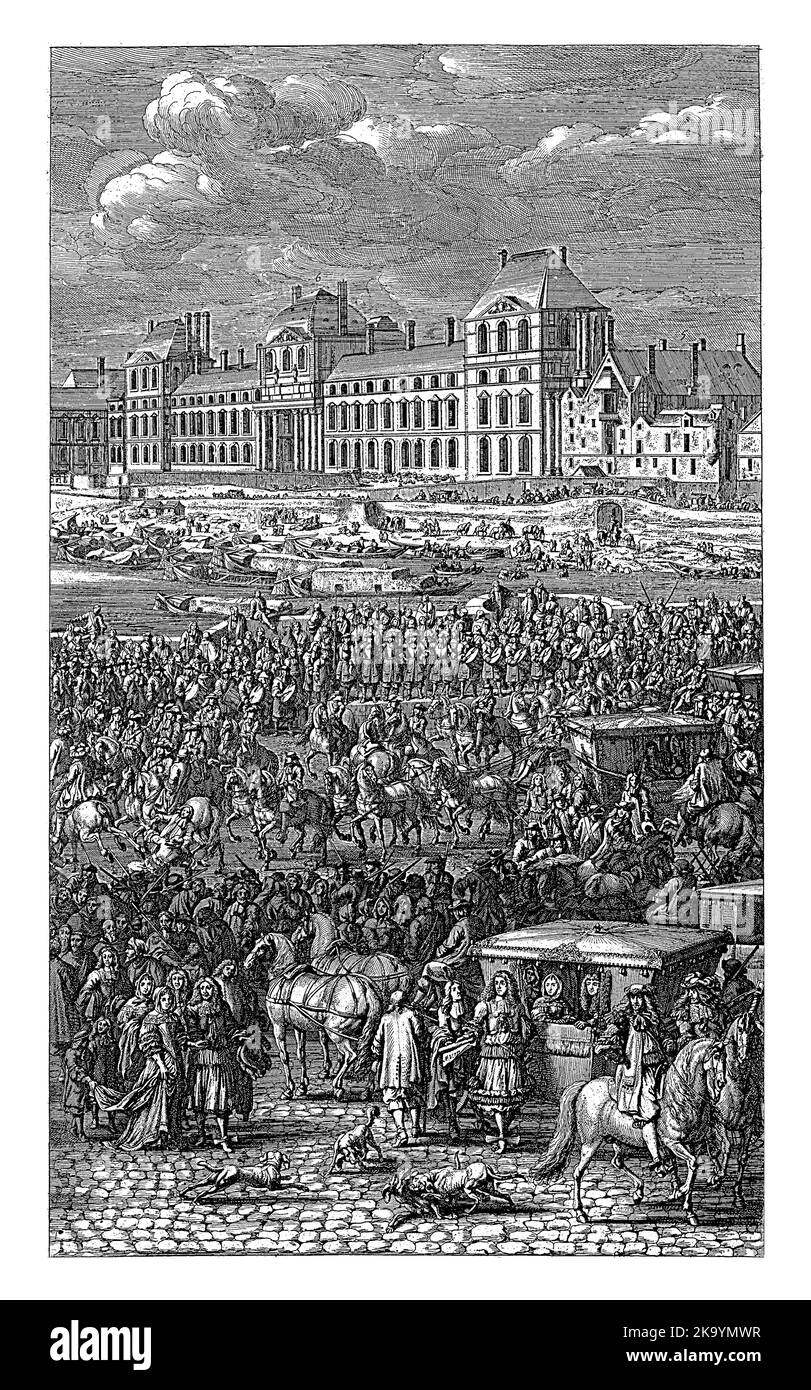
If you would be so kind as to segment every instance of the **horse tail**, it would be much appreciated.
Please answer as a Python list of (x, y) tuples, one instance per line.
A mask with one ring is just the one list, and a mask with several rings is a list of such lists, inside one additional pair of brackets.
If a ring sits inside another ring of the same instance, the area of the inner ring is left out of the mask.
[(582, 1082), (576, 1082), (566, 1088), (561, 1097), (558, 1125), (546, 1152), (534, 1170), (534, 1177), (553, 1179), (562, 1172), (575, 1146), (577, 1135), (577, 1128), (574, 1110), (576, 1101), (582, 1088)]
[(359, 1073), (371, 1065), (371, 1044), (383, 1011), (381, 999), (375, 987), (366, 981), (367, 1010), (363, 1025), (358, 1042), (354, 1066), (355, 1073)]

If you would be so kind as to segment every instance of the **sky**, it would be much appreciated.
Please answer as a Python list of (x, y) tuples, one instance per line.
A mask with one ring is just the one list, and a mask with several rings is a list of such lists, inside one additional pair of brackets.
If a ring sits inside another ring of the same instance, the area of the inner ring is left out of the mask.
[(100, 356), (119, 364), (145, 331), (146, 321), (210, 307), (214, 348), (244, 344), (249, 354), (297, 283), (306, 291), (347, 279), (350, 297), (364, 313), (417, 319), (419, 341), (435, 337), (446, 314), (463, 315), (495, 275), (499, 250), (568, 245), (570, 266), (617, 317), (617, 343), (636, 347), (664, 335), (676, 347), (704, 335), (711, 346), (734, 345), (737, 332), (746, 331), (755, 358), (759, 350), (759, 145), (757, 52), (747, 47), (653, 46), (410, 46), (95, 48), (53, 50), (51, 84), (52, 363), (54, 376)]

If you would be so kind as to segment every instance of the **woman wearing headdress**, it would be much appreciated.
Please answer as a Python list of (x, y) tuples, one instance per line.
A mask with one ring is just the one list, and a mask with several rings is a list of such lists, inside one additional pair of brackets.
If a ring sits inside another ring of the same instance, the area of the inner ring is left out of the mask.
[(522, 1107), (524, 1098), (524, 1079), (523, 1058), (529, 1035), (529, 1021), (519, 997), (514, 976), (509, 971), (498, 971), (486, 986), (481, 999), (474, 1011), (473, 1019), (481, 1039), (479, 1064), (470, 1090), (470, 1101), (481, 1117), (484, 1127), (495, 1127), (499, 1152), (504, 1152), (510, 1126)]

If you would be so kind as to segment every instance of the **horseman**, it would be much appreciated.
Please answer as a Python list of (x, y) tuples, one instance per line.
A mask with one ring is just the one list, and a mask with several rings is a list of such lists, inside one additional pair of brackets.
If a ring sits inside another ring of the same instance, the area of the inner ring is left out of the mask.
[(673, 843), (678, 843), (692, 822), (716, 805), (734, 799), (734, 792), (730, 784), (720, 758), (711, 754), (710, 749), (705, 747), (701, 751), (692, 773), (674, 794), (674, 801), (679, 807), (677, 828)]
[(286, 835), (290, 816), (297, 805), (303, 788), (304, 776), (304, 768), (296, 754), (291, 752), (285, 756), (279, 771), (279, 783), (281, 794), (280, 810), (281, 814), (280, 837), (283, 842)]
[(652, 814), (649, 795), (639, 772), (632, 772), (626, 778), (619, 804), (629, 809), (631, 820), (631, 829), (634, 840), (640, 840), (651, 834), (655, 834), (657, 829)]
[(656, 1123), (660, 1111), (658, 1084), (670, 1050), (669, 1030), (659, 1018), (649, 988), (643, 985), (633, 985), (628, 989), (625, 1003), (613, 1013), (605, 1030), (594, 1046), (597, 1052), (619, 1052), (621, 1059), (616, 1071), (615, 1084), (615, 1099), (620, 1112), (635, 1116), (634, 1125), (641, 1129), (643, 1139), (655, 1167), (660, 1167), (661, 1161)]
[(680, 1047), (694, 1039), (704, 1038), (717, 1039), (722, 1036), (724, 1024), (724, 1013), (720, 982), (716, 976), (704, 976), (698, 972), (690, 972), (684, 979), (681, 993), (673, 1006), (673, 1017), (677, 1021)]
[(56, 785), (55, 792), (56, 798), (53, 837), (56, 844), (60, 841), (65, 818), (72, 810), (83, 802), (100, 795), (100, 790), (95, 780), (92, 760), (86, 745), (80, 742), (75, 748), (70, 762), (63, 776)]

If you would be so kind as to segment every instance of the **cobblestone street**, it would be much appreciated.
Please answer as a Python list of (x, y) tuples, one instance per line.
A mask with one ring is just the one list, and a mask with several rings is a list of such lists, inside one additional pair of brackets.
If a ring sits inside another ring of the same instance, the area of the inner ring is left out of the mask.
[[(376, 1123), (385, 1159), (372, 1171), (327, 1175), (334, 1138), (364, 1116), (364, 1105), (357, 1098), (337, 1103), (314, 1078), (310, 1097), (280, 1100), (277, 1067), (258, 1085), (254, 1112), (249, 1123), (235, 1125), (238, 1147), (230, 1162), (256, 1163), (267, 1149), (281, 1148), (290, 1156), (291, 1168), (284, 1173), (285, 1191), (269, 1195), (242, 1188), (195, 1203), (177, 1194), (200, 1176), (198, 1165), (225, 1162), (219, 1150), (130, 1154), (114, 1150), (102, 1129), (83, 1146), (65, 1132), (55, 1075), (53, 1090), (51, 1252), (58, 1256), (194, 1254), (335, 1254), (358, 1253), (708, 1256), (755, 1256), (761, 1254), (762, 1146), (755, 1147), (747, 1188), (749, 1206), (743, 1214), (733, 1209), (730, 1182), (720, 1191), (707, 1188), (700, 1177), (694, 1198), (699, 1227), (692, 1228), (665, 1199), (670, 1182), (646, 1174), (646, 1200), (637, 1208), (630, 1203), (631, 1181), (604, 1161), (596, 1161), (585, 1177), (584, 1199), (591, 1218), (587, 1224), (572, 1217), (569, 1179), (538, 1185), (529, 1175), (555, 1126), (556, 1110), (527, 1105), (522, 1122), (522, 1145), (501, 1157), (482, 1141), (469, 1116), (462, 1116), (462, 1142), (451, 1146), (440, 1129), (430, 1129), (427, 1145), (395, 1152), (391, 1124)], [(409, 1159), (416, 1169), (445, 1165), (458, 1150), (464, 1162), (485, 1155), (498, 1174), (499, 1188), (513, 1197), (514, 1212), (481, 1210), (468, 1217), (438, 1220), (410, 1217), (397, 1231), (385, 1232), (393, 1210), (381, 1195), (396, 1160)]]

